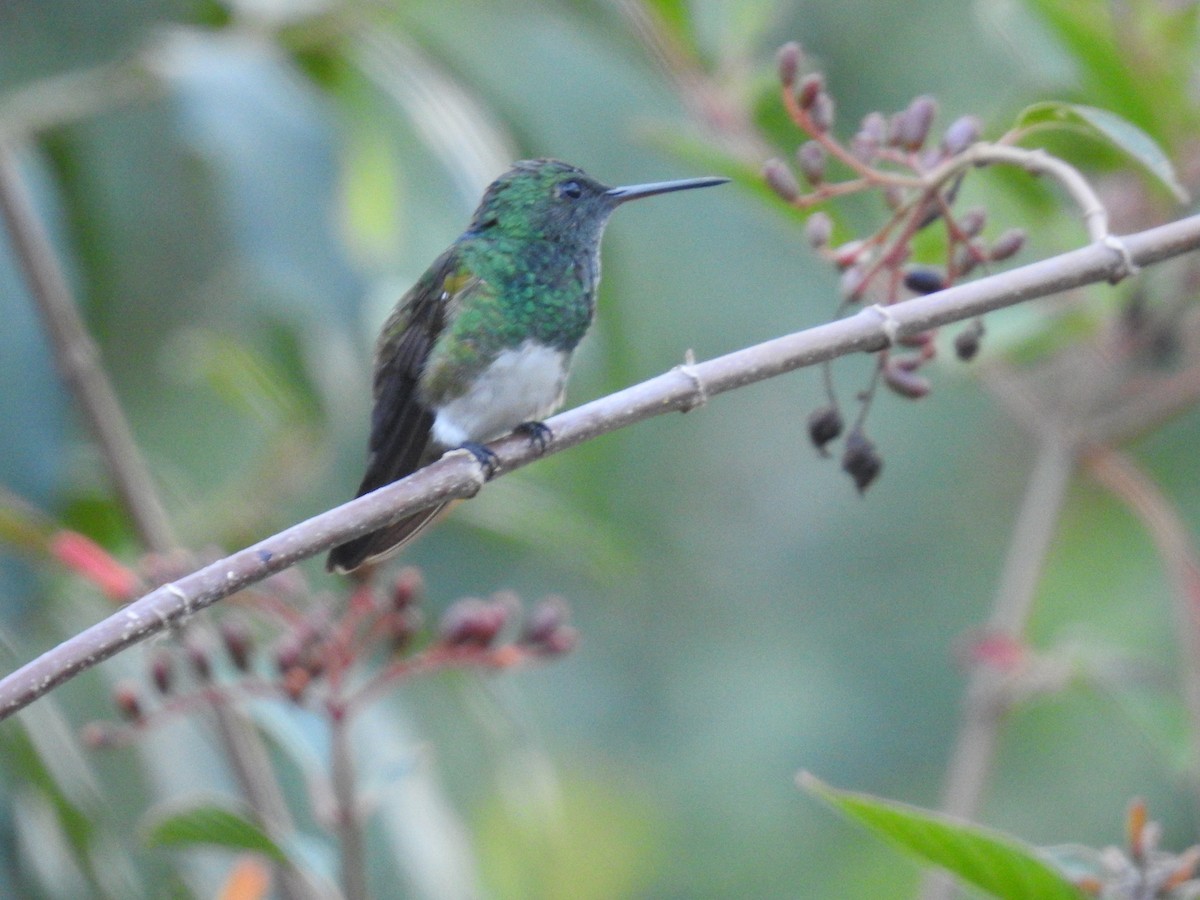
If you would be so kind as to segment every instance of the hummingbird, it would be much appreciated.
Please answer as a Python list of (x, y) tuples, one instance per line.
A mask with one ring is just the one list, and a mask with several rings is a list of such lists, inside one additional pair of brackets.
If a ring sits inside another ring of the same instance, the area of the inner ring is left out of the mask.
[[(629, 200), (726, 183), (728, 178), (708, 177), (610, 188), (573, 165), (550, 159), (520, 161), (488, 187), (467, 229), (433, 263), (402, 298), (383, 326), (375, 348), (372, 414), (367, 468), (356, 496), (363, 495), (410, 474), (452, 449), (466, 449), (476, 457), (488, 478), (495, 473), (496, 457), (484, 444), (513, 431), (522, 432), (543, 451), (552, 434), (542, 420), (561, 406), (572, 354), (592, 323), (600, 271), (599, 247), (604, 228), (615, 209)], [(398, 550), (436, 517), (442, 506), (420, 511), (334, 548), (326, 561), (328, 570), (344, 574)]]

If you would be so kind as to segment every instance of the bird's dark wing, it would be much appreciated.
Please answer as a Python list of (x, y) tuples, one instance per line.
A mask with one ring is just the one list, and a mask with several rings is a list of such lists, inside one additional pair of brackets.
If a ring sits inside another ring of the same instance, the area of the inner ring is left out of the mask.
[[(410, 290), (383, 327), (377, 344), (374, 380), (374, 401), (367, 468), (356, 497), (398, 480), (431, 461), (430, 435), (435, 413), (421, 402), (417, 385), (431, 349), (445, 325), (448, 310), (458, 303), (462, 294), (474, 289), (480, 282), (464, 270), (454, 247), (444, 253)], [(424, 510), (373, 533), (369, 533), (331, 550), (326, 566), (331, 571), (348, 572), (367, 562), (391, 552), (416, 535), (442, 508)]]

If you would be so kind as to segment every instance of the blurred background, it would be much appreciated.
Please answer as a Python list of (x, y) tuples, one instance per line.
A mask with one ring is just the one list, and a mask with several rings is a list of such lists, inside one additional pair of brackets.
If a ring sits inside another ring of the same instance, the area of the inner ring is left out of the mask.
[[(972, 112), (997, 136), (1028, 103), (1065, 98), (1117, 109), (1180, 158), (1196, 137), (1181, 83), (1194, 76), (1195, 20), (1191, 3), (1075, 4), (1095, 21), (1094, 45), (1070, 41), (1063, 4), (1042, 0), (875, 0), (450, 0), (345, 3), (334, 0), (44, 0), (0, 3), (0, 133), (36, 135), (19, 150), (21, 166), (183, 545), (206, 557), (239, 548), (350, 498), (361, 474), (370, 407), (370, 346), (389, 307), (466, 224), (484, 186), (517, 158), (562, 157), (612, 185), (708, 174), (734, 176), (735, 185), (622, 208), (606, 234), (598, 322), (577, 358), (567, 398), (572, 406), (667, 370), (828, 320), (837, 306), (837, 275), (807, 248), (800, 218), (759, 185), (758, 168), (802, 141), (778, 108), (774, 51), (796, 39), (826, 76), (846, 138), (867, 111), (901, 109), (918, 93), (939, 98), (941, 126)], [(978, 376), (1000, 357), (1082, 341), (1104, 328), (1131, 287), (1074, 296), (1040, 303), (989, 318), (982, 358), (967, 366), (943, 352), (925, 401), (881, 395), (867, 422), (885, 468), (866, 496), (808, 444), (805, 419), (825, 398), (815, 369), (776, 379), (604, 437), (498, 480), (402, 555), (423, 570), (431, 615), (463, 595), (564, 596), (583, 639), (570, 656), (514, 673), (439, 675), (399, 686), (359, 723), (378, 897), (906, 897), (920, 877), (916, 866), (795, 789), (802, 768), (835, 785), (935, 807), (959, 722), (967, 676), (958, 649), (988, 619), (1035, 446)], [(1079, 670), (1063, 690), (1029, 700), (1008, 719), (981, 819), (1039, 844), (1116, 844), (1128, 798), (1143, 795), (1174, 847), (1194, 842), (1197, 824), (1167, 576), (1137, 519), (1083, 475), (1073, 481), (1040, 588), (1030, 641)], [(84, 750), (75, 734), (87, 720), (110, 717), (112, 682), (146, 675), (140, 649), (85, 674), (0, 731), (0, 892), (7, 896), (214, 896), (229, 854), (148, 849), (138, 836), (146, 810), (190, 792), (227, 792), (230, 779), (215, 742), (182, 718), (117, 751)], [(134, 564), (141, 550), (62, 384), (5, 237), (0, 235), (0, 471), (8, 539), (0, 551), (0, 610), (11, 668), (112, 610), (95, 589), (12, 537), (32, 508)], [(973, 174), (964, 191), (993, 215), (989, 229), (1028, 228), (1024, 262), (1081, 244), (1085, 233), (1057, 194), (1018, 175)], [(1196, 412), (1186, 411), (1145, 432), (1129, 449), (1190, 526), (1200, 521)], [(1061, 140), (1055, 148), (1113, 187), (1119, 231), (1182, 215), (1119, 159)], [(323, 721), (280, 703), (258, 709), (297, 809), (305, 807), (300, 757), (324, 758)], [(321, 872), (334, 865), (327, 837), (302, 813), (306, 858)], [(345, 585), (307, 562), (314, 603), (344, 603)], [(865, 382), (869, 360), (848, 358), (833, 367), (844, 401)], [(879, 220), (875, 200), (836, 212), (843, 238)], [(1186, 278), (1151, 272), (1151, 302), (1184, 302)], [(1175, 69), (1131, 76), (1148, 59)]]

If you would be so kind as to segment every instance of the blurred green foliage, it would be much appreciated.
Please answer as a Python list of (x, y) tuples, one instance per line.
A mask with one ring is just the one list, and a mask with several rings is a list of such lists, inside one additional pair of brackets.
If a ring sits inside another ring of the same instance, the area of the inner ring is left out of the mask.
[[(1194, 159), (1195, 6), (1132, 2), (1142, 46), (1160, 49), (1154, 77), (1140, 69), (1109, 3), (874, 2), (870, 12), (831, 0), (508, 0), (407, 0), (393, 4), (323, 0), (49, 0), (0, 4), (0, 132), (42, 123), (20, 160), (185, 545), (234, 549), (348, 498), (358, 480), (369, 414), (369, 347), (387, 308), (464, 225), (483, 186), (517, 157), (560, 156), (615, 184), (710, 173), (748, 176), (758, 165), (696, 121), (742, 114), (766, 153), (789, 153), (798, 139), (775, 103), (773, 51), (798, 38), (825, 72), (844, 124), (928, 92), (940, 97), (945, 122), (971, 111), (997, 134), (1030, 102), (1057, 98), (1105, 107), (1141, 125), (1177, 158)], [(957, 723), (964, 677), (953, 656), (954, 639), (986, 618), (1033, 447), (960, 363), (946, 361), (926, 402), (882, 398), (869, 421), (887, 468), (866, 499), (805, 444), (804, 418), (822, 400), (817, 374), (806, 371), (721, 398), (702, 410), (621, 431), (500, 480), (405, 554), (424, 570), (435, 610), (458, 596), (511, 588), (528, 598), (563, 593), (585, 638), (575, 654), (528, 673), (433, 678), (398, 691), (359, 723), (364, 787), (373, 800), (372, 880), (418, 897), (899, 897), (916, 874), (794, 790), (797, 769), (858, 790), (933, 806)], [(1176, 845), (1195, 835), (1166, 584), (1154, 549), (1125, 509), (1084, 483), (1072, 493), (1042, 590), (1034, 634), (1043, 647), (1069, 638), (1139, 664), (1147, 675), (1108, 693), (1085, 684), (1017, 712), (1006, 733), (986, 820), (1036, 843), (1114, 843), (1127, 797), (1145, 795)], [(113, 680), (145, 677), (145, 656), (135, 650), (70, 684), (0, 731), (0, 892), (7, 896), (214, 896), (230, 857), (147, 848), (137, 828), (155, 800), (230, 788), (231, 778), (202, 720), (156, 729), (127, 752), (82, 751), (73, 730), (106, 712)], [(835, 306), (836, 279), (806, 249), (797, 223), (758, 191), (725, 189), (691, 205), (651, 204), (621, 212), (607, 233), (599, 320), (576, 364), (568, 400), (577, 403), (673, 367), (823, 321)], [(6, 244), (0, 250), (0, 410), (5, 422), (0, 485), (131, 561), (139, 551), (60, 383)], [(106, 614), (102, 599), (31, 553), (0, 557), (0, 606), (10, 667)], [(256, 709), (308, 839), (296, 852), (327, 877), (335, 862), (305, 807), (305, 784), (327, 764), (321, 720), (267, 703)], [(970, 180), (964, 202), (986, 203), (998, 228), (1021, 223), (1035, 233), (1025, 259), (1079, 244), (1080, 225), (1024, 176), (988, 175)], [(1194, 411), (1140, 439), (1135, 453), (1194, 527), (1200, 519)], [(1000, 352), (1056, 332), (1049, 302), (989, 319)], [(1114, 213), (1120, 228), (1175, 214), (1161, 192)], [(1066, 141), (1054, 148), (1078, 163), (1109, 169), (1128, 163)], [(839, 213), (847, 231), (878, 214), (862, 203)], [(1114, 305), (1099, 290), (1081, 305), (1101, 322)], [(865, 371), (863, 359), (834, 366), (847, 385)]]

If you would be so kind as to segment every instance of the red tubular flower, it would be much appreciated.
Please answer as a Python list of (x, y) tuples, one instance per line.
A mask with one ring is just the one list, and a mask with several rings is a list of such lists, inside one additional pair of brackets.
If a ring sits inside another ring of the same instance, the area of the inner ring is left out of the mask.
[(65, 567), (94, 584), (113, 600), (126, 601), (133, 599), (138, 592), (139, 580), (134, 572), (119, 562), (97, 543), (77, 532), (65, 530), (57, 532), (49, 541), (49, 552)]

